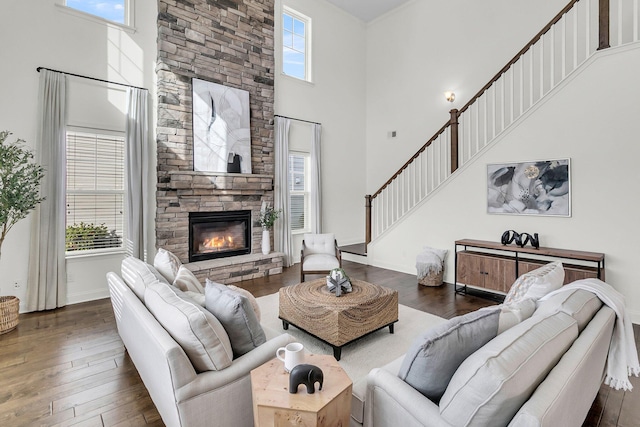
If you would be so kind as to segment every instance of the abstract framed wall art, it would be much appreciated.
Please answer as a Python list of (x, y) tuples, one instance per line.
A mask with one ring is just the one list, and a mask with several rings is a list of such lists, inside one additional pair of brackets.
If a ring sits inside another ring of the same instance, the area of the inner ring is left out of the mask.
[(570, 159), (550, 160), (492, 164), (487, 165), (487, 212), (493, 214), (538, 215), (545, 216), (556, 216), (567, 217), (571, 216), (571, 200)]
[(249, 92), (247, 91), (193, 78), (192, 82), (193, 100), (193, 144), (194, 170), (208, 172), (251, 173), (251, 149)]

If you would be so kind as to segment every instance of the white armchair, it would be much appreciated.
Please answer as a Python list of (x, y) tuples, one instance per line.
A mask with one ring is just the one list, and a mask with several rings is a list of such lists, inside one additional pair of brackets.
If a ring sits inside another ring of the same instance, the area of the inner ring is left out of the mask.
[(332, 269), (341, 267), (341, 253), (338, 247), (334, 234), (329, 233), (323, 234), (304, 234), (304, 239), (302, 243), (300, 273), (301, 271), (301, 282), (304, 282), (304, 278), (305, 274), (324, 274), (329, 273)]

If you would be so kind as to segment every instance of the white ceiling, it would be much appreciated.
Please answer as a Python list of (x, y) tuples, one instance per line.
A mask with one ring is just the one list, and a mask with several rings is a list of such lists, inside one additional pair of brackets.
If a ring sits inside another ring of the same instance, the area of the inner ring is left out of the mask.
[(410, 0), (326, 0), (365, 22), (369, 22), (391, 10), (409, 1)]

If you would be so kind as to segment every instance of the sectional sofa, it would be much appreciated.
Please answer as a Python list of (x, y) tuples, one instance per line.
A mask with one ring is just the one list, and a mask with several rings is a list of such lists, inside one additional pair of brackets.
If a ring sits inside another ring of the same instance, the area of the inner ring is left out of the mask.
[[(373, 369), (367, 376), (354, 382), (350, 423), (351, 427), (476, 426), (581, 426), (602, 383), (616, 316), (594, 293), (578, 288), (537, 302), (525, 298), (519, 303), (482, 309), (448, 321), (425, 332), (403, 356), (384, 366)], [(119, 334), (165, 424), (170, 427), (229, 426), (248, 427), (253, 425), (250, 371), (273, 358), (277, 349), (292, 341), (291, 336), (263, 327), (267, 340), (238, 358), (220, 344), (224, 339), (211, 343), (198, 338), (193, 342), (186, 342), (176, 335), (176, 327), (188, 316), (201, 318), (200, 302), (196, 302), (202, 290), (196, 278), (190, 286), (180, 283), (177, 266), (170, 273), (130, 257), (123, 262), (121, 274), (109, 273), (107, 277)], [(173, 303), (158, 307), (159, 295), (163, 292), (175, 299)], [(194, 325), (189, 323), (178, 335), (189, 335)], [(184, 289), (182, 293), (169, 286), (170, 282)], [(521, 293), (528, 294), (537, 290), (534, 286)], [(194, 356), (194, 344), (203, 352)], [(554, 280), (560, 286), (563, 276)]]

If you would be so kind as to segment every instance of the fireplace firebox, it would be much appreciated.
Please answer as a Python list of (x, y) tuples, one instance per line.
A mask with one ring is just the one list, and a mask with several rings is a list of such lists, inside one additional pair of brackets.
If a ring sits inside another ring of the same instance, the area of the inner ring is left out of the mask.
[(251, 253), (251, 211), (247, 210), (240, 211), (204, 212), (189, 212), (189, 262), (199, 261), (247, 254)]

